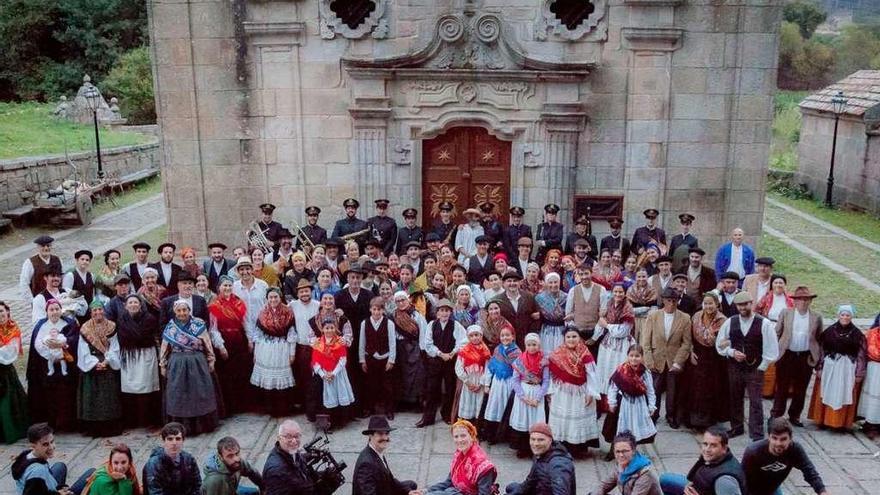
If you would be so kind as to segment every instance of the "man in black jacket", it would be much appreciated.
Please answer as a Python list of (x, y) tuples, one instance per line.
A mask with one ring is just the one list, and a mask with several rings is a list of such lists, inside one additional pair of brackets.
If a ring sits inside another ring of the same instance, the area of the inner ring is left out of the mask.
[(188, 272), (183, 271), (180, 275), (177, 281), (177, 293), (166, 297), (161, 300), (159, 322), (161, 332), (174, 315), (173, 306), (174, 302), (180, 299), (188, 300), (192, 309), (192, 316), (204, 320), (207, 325), (209, 320), (206, 300), (203, 297), (193, 293), (195, 284), (195, 279)]
[(793, 433), (791, 424), (786, 418), (778, 417), (771, 420), (768, 427), (769, 438), (755, 442), (748, 446), (743, 454), (742, 465), (746, 478), (748, 488), (751, 495), (773, 495), (786, 479), (793, 468), (800, 470), (806, 482), (812, 487), (816, 494), (823, 495), (827, 494), (823, 480), (801, 445), (793, 441)]
[(540, 422), (532, 425), (529, 430), (530, 434), (529, 440), (531, 449), (534, 456), (533, 464), (529, 473), (524, 481), (520, 483), (515, 482), (508, 485), (505, 492), (509, 495), (574, 495), (576, 491), (576, 479), (572, 456), (559, 441), (553, 441), (552, 430), (546, 423)]
[(385, 453), (390, 442), (390, 432), (396, 430), (390, 427), (387, 419), (383, 416), (376, 415), (371, 417), (367, 429), (361, 432), (369, 437), (368, 444), (361, 452), (356, 463), (352, 480), (352, 495), (407, 495), (413, 493), (417, 487), (416, 483), (412, 481), (399, 481), (393, 475), (385, 457)]
[(144, 495), (201, 495), (201, 476), (198, 466), (194, 457), (182, 449), (185, 438), (185, 427), (181, 424), (174, 421), (165, 425), (160, 432), (163, 445), (154, 449), (151, 454), (143, 469), (142, 476), (144, 487)]
[(262, 492), (268, 495), (315, 495), (315, 485), (309, 477), (306, 462), (299, 450), (301, 446), (302, 431), (300, 426), (295, 420), (289, 419), (281, 423), (278, 432), (278, 438), (274, 447), (268, 456), (262, 472), (263, 481)]
[(729, 450), (728, 443), (729, 438), (725, 430), (713, 425), (704, 432), (701, 446), (701, 456), (690, 470), (687, 476), (670, 473), (663, 473), (660, 477), (660, 485), (664, 495), (745, 495), (746, 479), (745, 474), (741, 465)]

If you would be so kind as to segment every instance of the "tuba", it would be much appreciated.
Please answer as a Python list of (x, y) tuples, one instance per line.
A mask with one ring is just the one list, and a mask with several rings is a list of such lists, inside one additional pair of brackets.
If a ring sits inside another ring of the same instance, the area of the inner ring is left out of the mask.
[(267, 254), (272, 251), (272, 244), (265, 235), (266, 230), (262, 230), (257, 221), (252, 221), (249, 225), (249, 229), (246, 233), (247, 241), (248, 244), (254, 247), (259, 247), (263, 252)]

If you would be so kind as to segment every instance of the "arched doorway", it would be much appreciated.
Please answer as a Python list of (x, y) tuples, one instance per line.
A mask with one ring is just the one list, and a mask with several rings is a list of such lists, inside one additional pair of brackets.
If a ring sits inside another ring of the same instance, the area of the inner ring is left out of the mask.
[(446, 200), (454, 204), (453, 217), (459, 223), (462, 210), (488, 202), (495, 206), (493, 212), (502, 225), (506, 225), (510, 206), (511, 142), (499, 140), (482, 127), (456, 127), (433, 139), (425, 140), (422, 144), (422, 220), (425, 228), (430, 228), (432, 221), (439, 216), (439, 204)]

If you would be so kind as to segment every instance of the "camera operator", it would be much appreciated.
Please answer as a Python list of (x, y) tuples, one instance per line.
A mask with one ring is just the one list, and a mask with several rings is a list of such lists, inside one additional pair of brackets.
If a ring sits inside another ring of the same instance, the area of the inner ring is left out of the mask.
[(263, 471), (263, 494), (268, 495), (316, 495), (315, 485), (310, 477), (306, 461), (299, 450), (301, 446), (302, 430), (299, 424), (295, 420), (289, 419), (280, 424), (278, 434), (278, 440), (267, 458)]

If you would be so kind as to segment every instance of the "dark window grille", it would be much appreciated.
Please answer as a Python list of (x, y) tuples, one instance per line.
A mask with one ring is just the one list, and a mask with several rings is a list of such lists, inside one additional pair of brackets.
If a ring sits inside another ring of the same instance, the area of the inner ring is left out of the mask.
[(351, 29), (355, 29), (366, 21), (366, 20), (376, 8), (376, 3), (371, 0), (336, 0), (330, 3), (330, 8), (341, 21)]
[(550, 11), (555, 15), (568, 30), (574, 30), (585, 21), (595, 11), (595, 6), (590, 2), (586, 0), (558, 0), (553, 2), (550, 7)]

